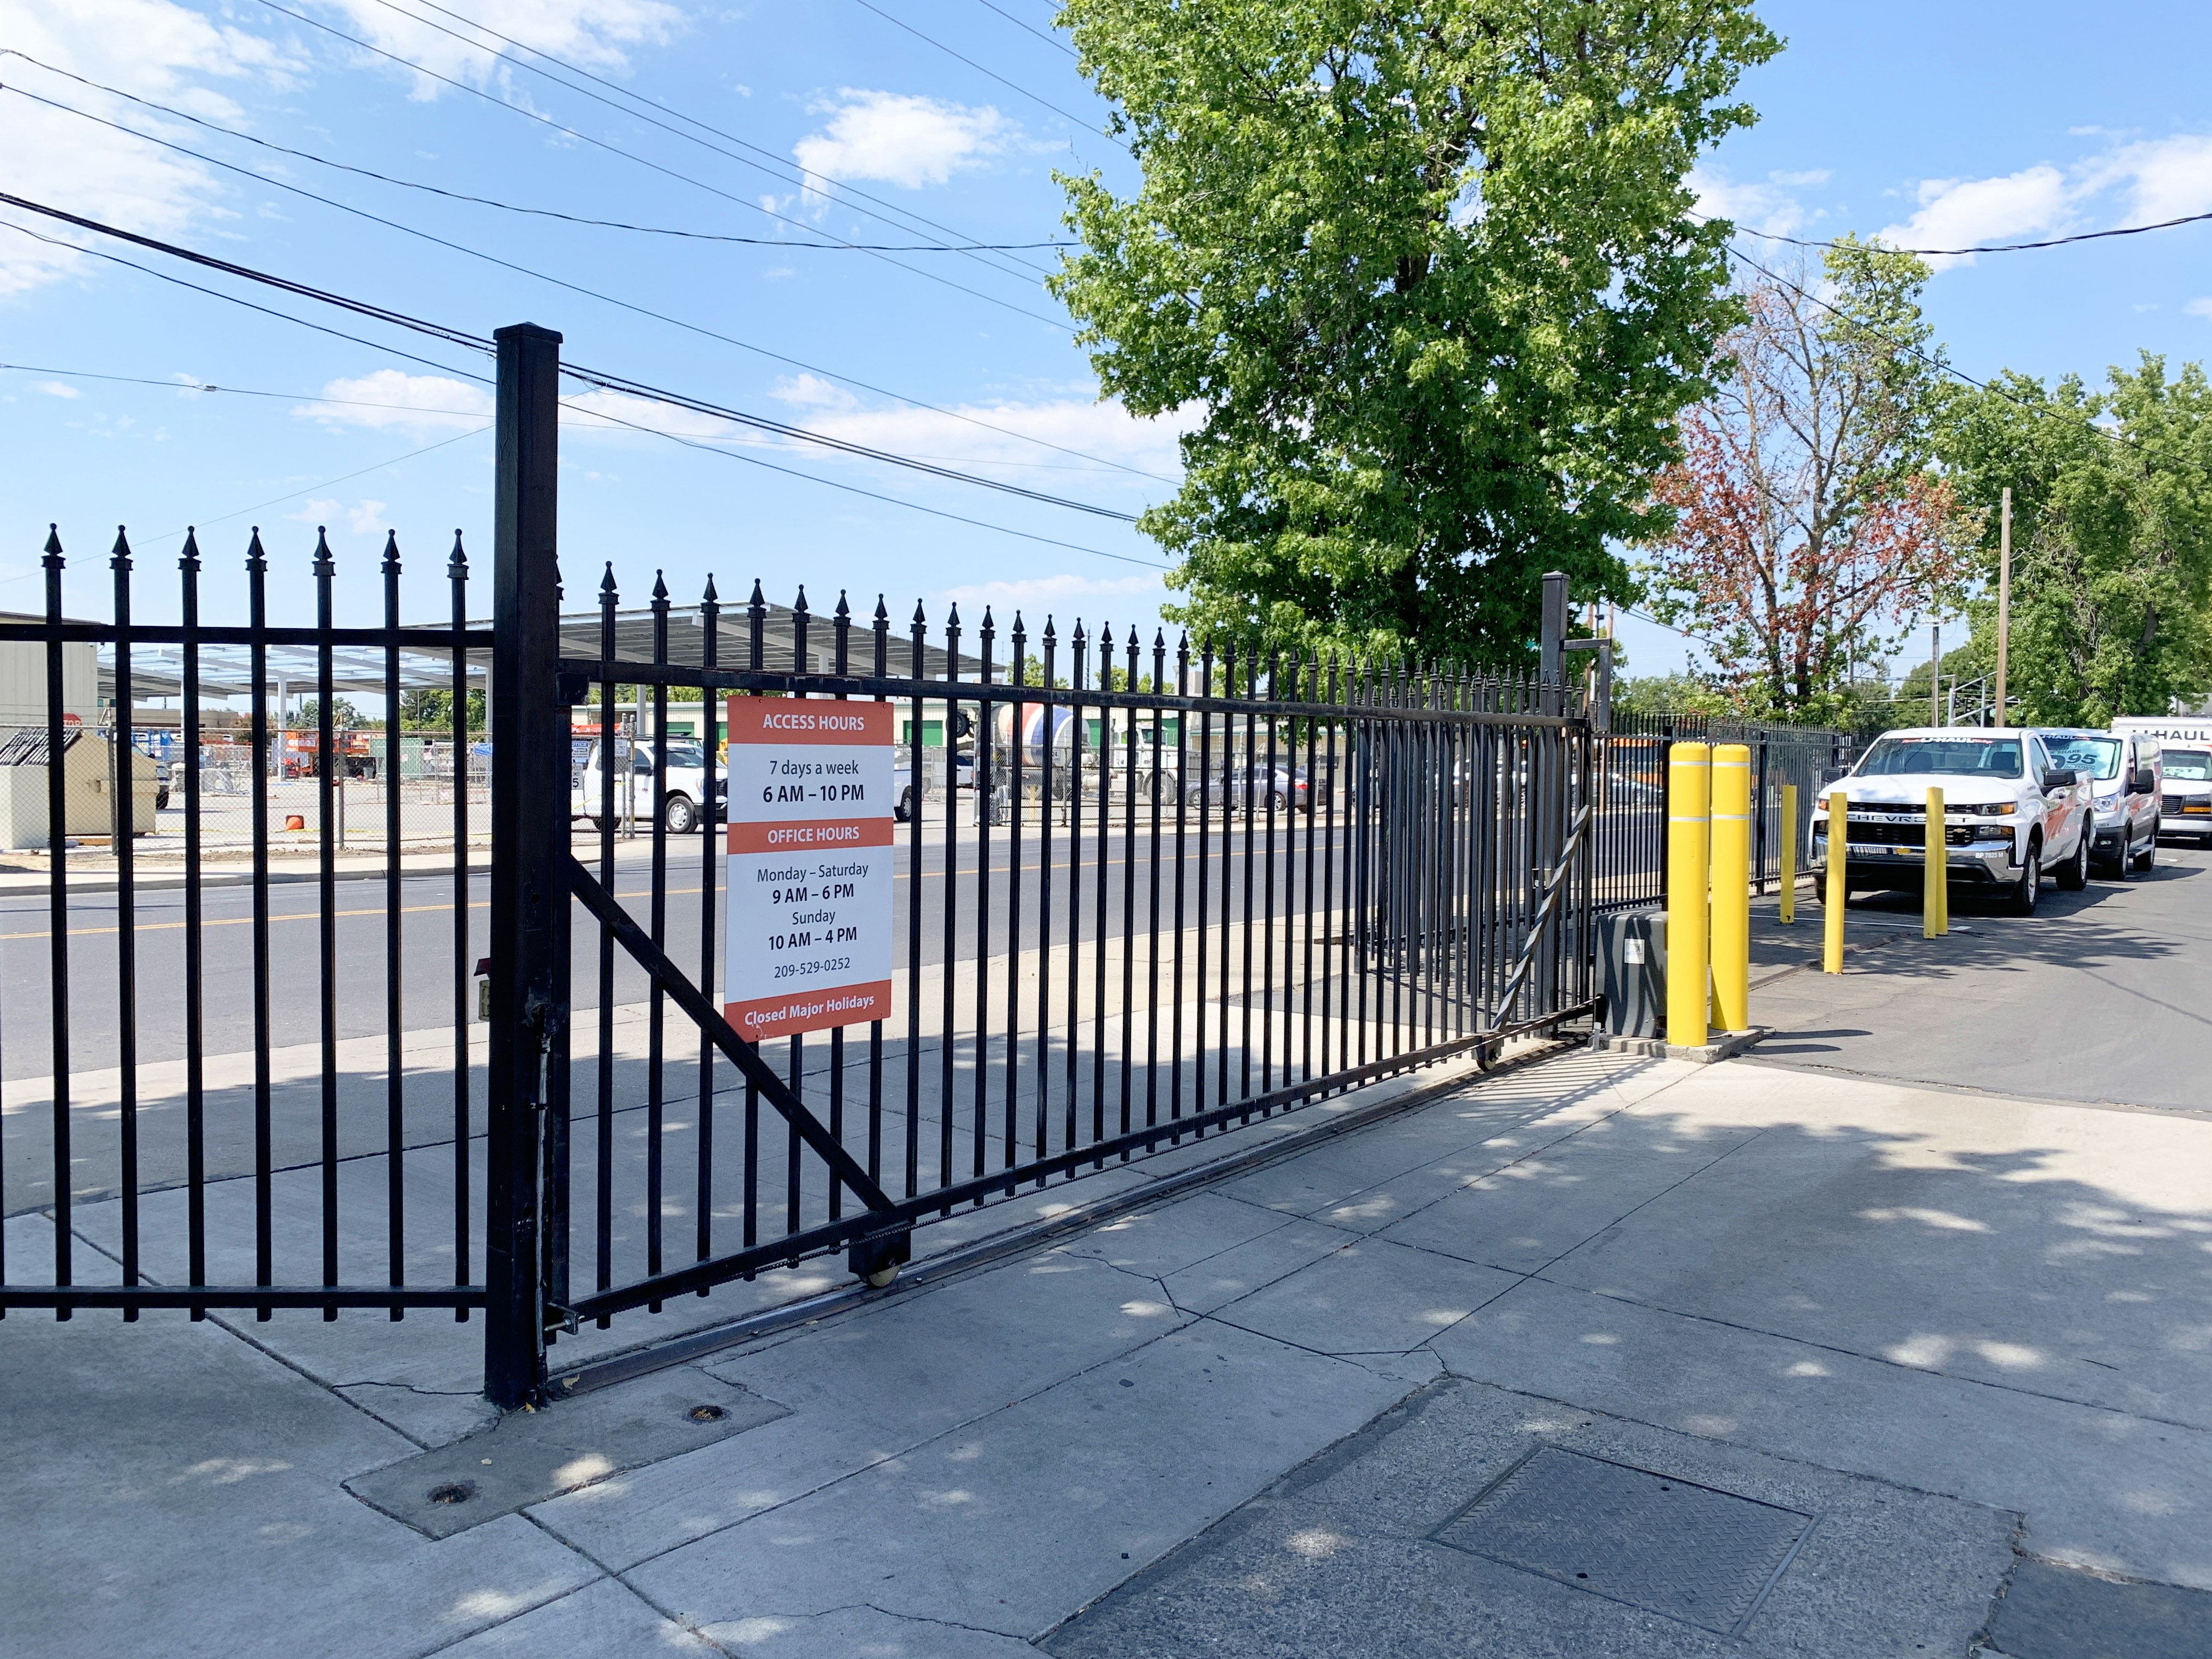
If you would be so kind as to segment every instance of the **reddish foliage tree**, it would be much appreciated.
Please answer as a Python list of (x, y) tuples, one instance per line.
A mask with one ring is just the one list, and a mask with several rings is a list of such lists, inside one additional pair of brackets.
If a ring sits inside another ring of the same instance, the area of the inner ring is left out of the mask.
[(1851, 661), (1889, 653), (1915, 618), (1957, 608), (1976, 525), (1929, 460), (1929, 422), (1937, 393), (1936, 368), (1916, 301), (1926, 269), (1906, 256), (1846, 245), (1828, 256), (1826, 292), (1817, 296), (1803, 283), (1772, 280), (1744, 293), (1747, 321), (1724, 342), (1729, 368), (1711, 398), (1680, 418), (1683, 459), (1655, 479), (1653, 498), (1674, 514), (1672, 530), (1647, 545), (1646, 580), (1659, 616), (1708, 638), (1718, 649), (1717, 672), (1747, 703), (1814, 709), (1834, 702)]

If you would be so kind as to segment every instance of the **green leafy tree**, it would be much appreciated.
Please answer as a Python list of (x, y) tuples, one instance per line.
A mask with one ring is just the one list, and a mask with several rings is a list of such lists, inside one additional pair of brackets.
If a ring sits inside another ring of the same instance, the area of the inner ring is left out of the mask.
[(1626, 594), (1631, 583), (1607, 541), (1645, 537), (1664, 522), (1646, 480), (1675, 453), (1672, 417), (1705, 390), (1704, 366), (1734, 310), (1725, 291), (1725, 223), (1696, 220), (1684, 179), (1700, 151), (1753, 117), (1729, 98), (1741, 71), (1779, 49), (1744, 0), (1447, 0), (1425, 6), (1358, 0), (1068, 0), (1060, 17), (1144, 172), (1139, 193), (1121, 198), (1097, 177), (1060, 177), (1084, 249), (1051, 283), (1078, 321), (1104, 390), (1140, 416), (1193, 410), (1182, 490), (1140, 522), (1180, 562), (1168, 580), (1185, 598), (1168, 613), (1200, 636), (1497, 661), (1525, 655), (1537, 631), (1542, 571), (1565, 569), (1579, 595)]
[(2000, 490), (2014, 490), (2014, 563), (2007, 684), (2024, 722), (2102, 726), (2116, 714), (2165, 714), (2175, 698), (2195, 703), (2212, 684), (2212, 385), (2197, 363), (2169, 378), (2163, 358), (2145, 353), (2136, 372), (2111, 369), (2106, 390), (2093, 393), (2075, 376), (2047, 387), (2039, 380), (2012, 374), (1955, 400), (1946, 420), (1942, 448), (1961, 493), (1987, 510), (1979, 595), (1970, 605), (1978, 653), (1993, 660)]

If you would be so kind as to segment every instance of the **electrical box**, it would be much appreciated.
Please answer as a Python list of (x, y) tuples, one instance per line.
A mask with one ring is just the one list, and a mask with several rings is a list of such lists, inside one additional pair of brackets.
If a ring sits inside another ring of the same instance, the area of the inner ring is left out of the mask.
[(1662, 908), (1607, 913), (1597, 918), (1597, 953), (1601, 990), (1604, 1001), (1603, 1029), (1609, 1035), (1649, 1037), (1657, 1036), (1666, 1006), (1666, 915)]

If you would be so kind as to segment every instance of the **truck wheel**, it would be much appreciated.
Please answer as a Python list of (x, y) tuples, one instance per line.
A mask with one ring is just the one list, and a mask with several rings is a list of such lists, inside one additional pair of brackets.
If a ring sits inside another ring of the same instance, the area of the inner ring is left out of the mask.
[(2158, 842), (2158, 825), (2154, 823), (2136, 858), (2136, 867), (2139, 872), (2148, 872), (2154, 868)]
[(666, 799), (665, 805), (665, 826), (667, 833), (678, 836), (690, 834), (696, 829), (698, 821), (696, 811), (690, 799), (682, 793), (672, 793)]
[(905, 823), (910, 820), (913, 813), (913, 790), (910, 785), (901, 791), (895, 805), (894, 816), (897, 822)]
[(2041, 842), (2034, 838), (2030, 843), (2021, 876), (2009, 896), (2008, 907), (2013, 914), (2023, 917), (2034, 915), (2039, 905), (2042, 891)]
[(2063, 890), (2078, 891), (2085, 889), (2088, 880), (2090, 857), (2089, 836), (2085, 832), (2078, 838), (2076, 854), (2056, 873), (2057, 884)]

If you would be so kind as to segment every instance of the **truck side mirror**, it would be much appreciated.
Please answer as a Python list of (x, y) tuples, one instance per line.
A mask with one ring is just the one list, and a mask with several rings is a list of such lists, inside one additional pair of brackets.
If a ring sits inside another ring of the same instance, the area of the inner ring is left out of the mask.
[(1849, 775), (1849, 768), (1838, 766), (1830, 766), (1820, 769), (1820, 782), (1824, 785), (1836, 783)]

